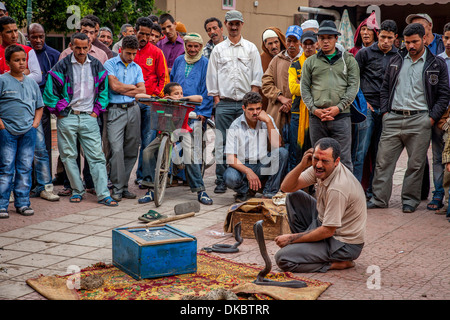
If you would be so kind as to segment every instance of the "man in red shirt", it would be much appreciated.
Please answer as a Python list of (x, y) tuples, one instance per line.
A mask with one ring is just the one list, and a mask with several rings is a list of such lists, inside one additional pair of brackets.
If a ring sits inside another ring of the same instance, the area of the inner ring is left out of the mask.
[[(148, 17), (142, 17), (137, 19), (135, 26), (135, 33), (139, 43), (139, 48), (134, 62), (138, 64), (142, 69), (147, 95), (163, 97), (163, 88), (170, 80), (166, 60), (161, 49), (149, 42), (151, 36), (153, 23)], [(142, 152), (156, 137), (156, 130), (150, 130), (150, 118), (151, 114), (150, 107), (144, 104), (139, 104), (141, 109), (141, 147), (139, 155), (137, 172), (136, 173), (136, 183), (138, 183), (144, 178), (142, 174)]]
[(2, 39), (2, 43), (0, 46), (0, 74), (10, 71), (10, 67), (6, 64), (5, 53), (5, 49), (10, 45), (15, 44), (19, 45), (23, 47), (25, 51), (27, 60), (27, 66), (24, 73), (34, 80), (39, 84), (42, 80), (42, 76), (40, 66), (35, 51), (30, 47), (22, 45), (17, 43), (19, 34), (16, 22), (14, 19), (8, 16), (4, 16), (0, 18), (0, 34)]

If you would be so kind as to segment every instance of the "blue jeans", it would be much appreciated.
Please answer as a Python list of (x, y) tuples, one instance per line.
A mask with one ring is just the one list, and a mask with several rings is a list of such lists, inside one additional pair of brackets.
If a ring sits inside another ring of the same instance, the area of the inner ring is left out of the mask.
[(379, 108), (374, 108), (374, 112), (368, 109), (367, 114), (368, 128), (366, 133), (367, 135), (366, 139), (369, 141), (368, 150), (366, 150), (366, 154), (368, 163), (370, 164), (369, 168), (369, 172), (367, 191), (368, 196), (372, 196), (372, 182), (374, 174), (376, 163), (376, 159), (378, 151), (378, 146), (380, 139), (382, 131), (382, 119), (383, 117)]
[(192, 139), (183, 139), (182, 143), (183, 153), (183, 161), (186, 163), (185, 168), (185, 172), (190, 188), (192, 192), (199, 192), (205, 190), (202, 174), (202, 169), (201, 167), (202, 163), (203, 151), (202, 147), (203, 137), (203, 129), (202, 131), (203, 123), (200, 121), (191, 119), (189, 122), (189, 126), (193, 129), (193, 132), (188, 136)]
[(305, 131), (304, 141), (302, 146), (299, 145), (297, 139), (298, 141), (299, 118), (300, 114), (291, 113), (291, 120), (289, 128), (289, 144), (288, 148), (289, 152), (289, 157), (288, 172), (295, 168), (301, 161), (302, 158), (305, 151), (311, 148), (311, 142), (310, 138), (309, 129)]
[[(281, 183), (285, 176), (288, 163), (289, 152), (284, 148), (278, 148), (267, 154), (267, 157), (255, 163), (246, 162), (242, 164), (251, 169), (259, 178), (261, 180), (267, 179), (267, 180), (263, 188), (263, 196), (268, 197), (273, 197), (279, 190)], [(234, 190), (239, 194), (247, 194), (249, 190), (249, 186), (245, 174), (231, 167), (228, 167), (223, 175), (226, 186)]]
[(29, 194), (32, 186), (32, 166), (34, 155), (36, 136), (36, 129), (32, 127), (29, 131), (21, 135), (11, 135), (6, 129), (0, 130), (0, 209), (7, 209), (9, 205), (9, 198), (12, 189), (14, 192), (14, 206), (18, 208), (26, 206), (30, 206)]
[[(157, 135), (157, 130), (150, 130), (151, 116), (151, 107), (147, 105), (139, 103), (139, 105), (141, 112), (141, 145), (139, 153), (138, 162), (138, 167), (136, 173), (136, 180), (144, 180), (153, 181), (156, 164), (156, 160), (149, 163), (143, 163), (143, 150), (155, 139)], [(143, 165), (149, 166), (148, 171), (153, 174), (146, 177), (143, 173)], [(158, 149), (155, 150), (154, 160), (157, 156)]]
[(36, 182), (36, 187), (34, 191), (37, 195), (45, 189), (45, 185), (52, 184), (52, 180), (50, 164), (49, 155), (47, 150), (44, 132), (42, 121), (36, 129), (36, 140), (34, 158), (34, 163)]
[(224, 173), (227, 168), (226, 161), (226, 157), (224, 153), (224, 150), (226, 142), (226, 132), (229, 128), (232, 122), (237, 118), (243, 113), (242, 105), (242, 101), (225, 101), (221, 100), (216, 106), (215, 117), (216, 132), (215, 145), (216, 169), (216, 185), (224, 184)]
[(442, 154), (444, 147), (445, 143), (443, 139), (444, 131), (440, 129), (435, 125), (432, 128), (432, 161), (433, 179), (434, 187), (433, 198), (443, 199), (445, 191), (443, 185), (444, 174), (445, 166), (442, 162)]
[[(367, 119), (359, 123), (352, 124), (352, 155), (353, 173), (356, 178), (361, 182), (363, 174), (364, 164), (365, 157), (370, 144), (369, 129), (370, 123), (371, 125), (371, 120)], [(367, 117), (369, 118), (369, 114)]]

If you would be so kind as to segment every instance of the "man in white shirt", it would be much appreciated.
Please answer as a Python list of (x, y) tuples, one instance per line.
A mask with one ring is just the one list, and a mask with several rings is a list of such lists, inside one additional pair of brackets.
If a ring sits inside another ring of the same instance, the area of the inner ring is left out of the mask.
[[(243, 114), (235, 120), (233, 122), (227, 132), (227, 143), (225, 148), (225, 152), (229, 166), (225, 171), (223, 176), (226, 186), (237, 192), (235, 196), (236, 202), (245, 202), (250, 196), (250, 189), (255, 193), (261, 189), (264, 198), (271, 198), (279, 191), (280, 185), (286, 173), (288, 157), (288, 151), (284, 148), (280, 148), (281, 142), (281, 137), (279, 132), (272, 117), (262, 110), (262, 98), (260, 94), (256, 92), (249, 92), (243, 98)], [(268, 143), (270, 144), (271, 152), (268, 152)]]
[(223, 177), (226, 167), (223, 151), (226, 141), (226, 131), (234, 120), (242, 114), (242, 100), (244, 95), (250, 91), (258, 92), (262, 85), (261, 81), (263, 73), (261, 62), (260, 53), (255, 45), (242, 37), (241, 32), (244, 22), (242, 14), (238, 11), (233, 10), (226, 12), (225, 19), (225, 25), (228, 31), (228, 38), (216, 45), (210, 56), (206, 80), (207, 87), (209, 96), (213, 96), (215, 109), (216, 133), (215, 147), (216, 157), (216, 184), (215, 193), (222, 193), (226, 192), (226, 188)]

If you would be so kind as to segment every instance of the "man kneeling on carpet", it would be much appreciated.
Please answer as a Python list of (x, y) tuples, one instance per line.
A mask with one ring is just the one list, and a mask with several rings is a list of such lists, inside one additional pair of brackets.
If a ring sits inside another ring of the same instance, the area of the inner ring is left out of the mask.
[[(365, 195), (361, 185), (351, 172), (340, 161), (340, 144), (332, 138), (322, 138), (315, 144), (314, 148), (306, 151), (301, 161), (286, 177), (281, 186), (281, 190), (285, 192), (292, 192), (286, 196), (286, 207), (292, 234), (279, 235), (275, 240), (276, 244), (281, 248), (275, 255), (275, 261), (282, 270), (293, 272), (325, 272), (329, 270), (350, 268), (354, 266), (353, 260), (358, 258), (362, 250), (364, 243), (367, 213)], [(316, 183), (316, 196), (317, 200), (302, 190)]]

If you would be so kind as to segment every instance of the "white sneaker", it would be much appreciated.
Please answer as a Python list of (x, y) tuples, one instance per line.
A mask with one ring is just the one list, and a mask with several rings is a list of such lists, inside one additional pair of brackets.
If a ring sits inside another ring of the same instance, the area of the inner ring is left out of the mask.
[(57, 195), (53, 193), (53, 185), (51, 184), (47, 184), (49, 185), (45, 185), (45, 189), (40, 193), (40, 197), (46, 200), (51, 201), (56, 201), (60, 200), (60, 197)]

